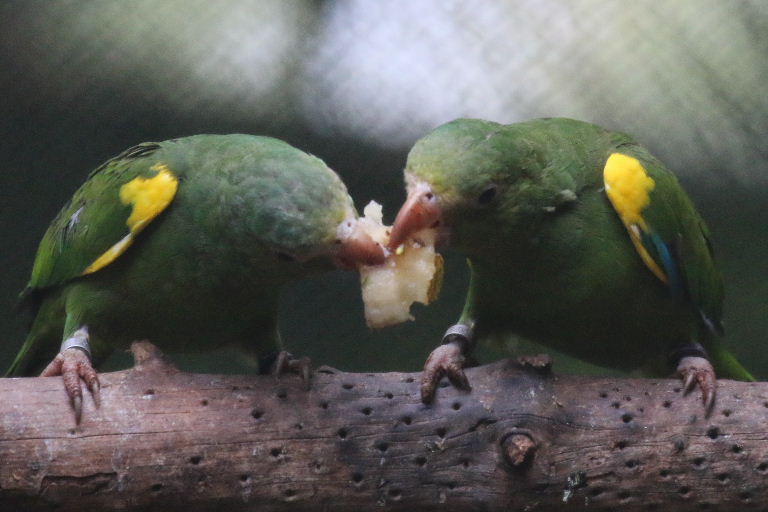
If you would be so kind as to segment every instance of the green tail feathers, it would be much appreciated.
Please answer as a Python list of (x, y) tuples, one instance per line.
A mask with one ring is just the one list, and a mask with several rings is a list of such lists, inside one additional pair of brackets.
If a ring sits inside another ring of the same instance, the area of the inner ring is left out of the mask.
[(58, 352), (59, 345), (54, 337), (53, 342), (49, 339), (41, 338), (37, 332), (33, 329), (28, 336), (12, 363), (5, 373), (4, 377), (37, 376), (51, 362)]
[(29, 376), (30, 372), (34, 370), (32, 362), (33, 357), (35, 360), (35, 351), (34, 349), (36, 345), (34, 336), (30, 335), (27, 338), (10, 366), (6, 372), (4, 377), (23, 376)]
[(716, 344), (715, 346), (707, 347), (708, 353), (718, 378), (727, 378), (744, 381), (755, 382), (756, 380), (747, 369), (745, 369), (737, 359), (724, 347), (720, 344)]

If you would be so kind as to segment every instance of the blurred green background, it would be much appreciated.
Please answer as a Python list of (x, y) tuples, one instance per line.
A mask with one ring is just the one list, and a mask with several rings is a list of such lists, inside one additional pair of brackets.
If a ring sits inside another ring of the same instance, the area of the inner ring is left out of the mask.
[[(27, 279), (37, 244), (52, 217), (95, 166), (132, 144), (199, 133), (241, 132), (279, 137), (318, 156), (341, 174), (360, 209), (373, 197), (383, 204), (390, 222), (404, 196), (400, 171), (412, 142), (437, 125), (462, 115), (508, 122), (543, 116), (571, 116), (632, 133), (675, 171), (711, 226), (727, 287), (726, 319), (727, 341), (756, 375), (768, 378), (768, 352), (763, 341), (768, 330), (768, 93), (768, 2), (737, 0), (630, 1), (552, 0), (489, 1), (403, 0), (362, 1), (112, 0), (97, 1), (27, 0), (0, 2), (0, 334), (0, 368), (8, 365), (23, 339), (28, 318), (12, 308)], [(283, 297), (282, 332), (289, 350), (346, 370), (416, 370), (460, 310), (467, 277), (462, 258), (448, 254), (447, 282), (442, 297), (433, 307), (416, 309), (417, 321), (379, 332), (369, 332), (364, 324), (356, 275), (339, 273), (289, 287)], [(186, 368), (213, 371), (240, 371), (235, 355), (177, 357)], [(558, 370), (602, 371), (562, 360)], [(129, 363), (124, 353), (109, 362), (110, 369)], [(484, 349), (482, 359), (498, 358), (500, 353)], [(523, 343), (519, 350), (537, 350)]]

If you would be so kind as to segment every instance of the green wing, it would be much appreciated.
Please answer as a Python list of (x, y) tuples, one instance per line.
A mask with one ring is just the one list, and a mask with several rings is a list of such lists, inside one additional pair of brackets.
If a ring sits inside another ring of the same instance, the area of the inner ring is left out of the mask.
[(87, 180), (60, 212), (49, 227), (39, 245), (31, 277), (26, 292), (59, 285), (77, 277), (95, 272), (108, 265), (123, 253), (144, 228), (171, 203), (178, 187), (178, 179), (166, 165), (152, 156), (161, 146), (154, 143), (144, 143), (128, 150), (108, 161), (91, 173)]
[(651, 271), (669, 286), (673, 295), (688, 298), (699, 312), (704, 323), (711, 331), (722, 335), (722, 318), (723, 286), (720, 274), (715, 264), (707, 227), (674, 175), (670, 172), (655, 158), (640, 146), (630, 144), (619, 148), (609, 156), (604, 171), (607, 194), (625, 226), (640, 256)]

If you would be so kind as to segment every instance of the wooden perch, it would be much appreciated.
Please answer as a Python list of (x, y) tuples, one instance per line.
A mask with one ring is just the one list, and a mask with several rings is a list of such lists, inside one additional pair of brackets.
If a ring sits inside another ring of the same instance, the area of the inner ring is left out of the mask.
[(435, 510), (445, 511), (544, 510), (764, 510), (768, 505), (768, 385), (720, 381), (717, 402), (711, 416), (705, 419), (699, 393), (684, 396), (677, 380), (611, 379), (552, 375), (546, 360), (502, 361), (467, 372), (474, 389), (468, 394), (449, 387), (440, 389), (435, 405), (425, 406), (419, 401), (419, 373), (353, 374), (323, 368), (315, 374), (310, 392), (304, 391), (297, 377), (203, 375), (178, 372), (149, 343), (136, 343), (133, 348), (137, 363), (133, 369), (102, 375), (102, 406), (97, 410), (87, 397), (82, 425), (75, 427), (60, 378), (0, 379), (0, 510), (37, 511), (163, 510), (290, 511)]

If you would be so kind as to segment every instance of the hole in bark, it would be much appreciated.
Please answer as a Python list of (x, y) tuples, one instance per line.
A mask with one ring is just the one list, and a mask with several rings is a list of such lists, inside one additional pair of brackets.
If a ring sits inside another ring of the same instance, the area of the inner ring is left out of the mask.
[(388, 493), (389, 497), (395, 501), (399, 501), (402, 497), (402, 493), (400, 489), (392, 488), (388, 490)]
[(739, 498), (743, 501), (750, 501), (751, 497), (752, 497), (751, 493), (747, 491), (742, 491), (744, 492), (739, 493)]
[(632, 414), (628, 413), (626, 413), (622, 415), (621, 418), (624, 423), (629, 423), (633, 418)]
[(706, 435), (711, 439), (717, 439), (720, 435), (720, 431), (718, 427), (711, 427), (707, 430)]
[(590, 497), (594, 498), (598, 497), (603, 494), (604, 490), (603, 489), (599, 487), (594, 487), (596, 488), (592, 488), (589, 492)]
[(436, 429), (436, 435), (441, 438), (445, 438), (445, 437), (447, 433), (447, 429), (443, 427), (439, 427), (441, 428)]
[(756, 466), (757, 471), (761, 472), (765, 472), (768, 471), (768, 462), (763, 462)]
[(768, 408), (768, 402), (763, 402), (763, 406), (767, 408)]
[(632, 400), (631, 396), (628, 396), (628, 395), (624, 397), (625, 402), (626, 401), (630, 401)]
[(155, 393), (154, 389), (149, 389), (144, 392), (144, 396), (146, 397), (154, 395)]
[(253, 409), (251, 413), (251, 415), (253, 418), (258, 420), (258, 419), (262, 418), (264, 412), (258, 409)]
[(330, 404), (326, 401), (321, 401), (319, 405), (322, 409), (328, 409), (329, 405)]
[(406, 378), (404, 382), (408, 383), (412, 383), (414, 382), (414, 378), (413, 377), (410, 377)]
[(202, 458), (201, 456), (198, 455), (190, 457), (189, 462), (194, 465), (198, 465), (201, 462)]
[(366, 407), (361, 410), (362, 414), (367, 415), (365, 416), (371, 415), (371, 414), (373, 411), (371, 407)]
[(352, 472), (351, 480), (355, 483), (360, 483), (363, 479), (363, 474), (359, 472), (354, 472), (353, 474)]
[(343, 383), (342, 385), (343, 389), (350, 390), (354, 388), (354, 384), (350, 383)]
[(294, 423), (294, 428), (298, 430), (302, 430), (303, 429), (303, 425), (300, 423), (296, 423), (295, 425)]
[(638, 466), (639, 465), (639, 461), (633, 459), (629, 459), (625, 464), (626, 467), (630, 469), (632, 469)]
[(390, 392), (386, 392), (384, 396), (388, 399), (393, 399), (394, 395)]
[(412, 418), (409, 416), (405, 416), (400, 420), (406, 425), (410, 425), (412, 422)]
[(639, 413), (644, 413), (644, 409), (643, 407), (639, 407), (638, 410)]
[(439, 386), (441, 388), (446, 388), (451, 384), (446, 380), (444, 379), (440, 381)]
[(625, 440), (621, 440), (617, 442), (616, 441), (615, 447), (620, 450), (621, 450), (625, 449), (628, 445), (628, 442)]
[(387, 451), (388, 449), (388, 443), (383, 441), (381, 442), (380, 442), (375, 445), (377, 449), (383, 453)]
[(670, 471), (667, 469), (662, 469), (661, 471), (660, 469), (659, 475), (663, 478), (668, 478), (670, 475)]
[(738, 444), (734, 444), (733, 446), (732, 444), (731, 450), (733, 453), (738, 454), (742, 452), (743, 451), (743, 447), (742, 446)]
[(337, 433), (338, 437), (343, 440), (347, 438), (348, 432), (345, 428), (342, 428), (337, 431)]
[(249, 474), (241, 474), (239, 480), (240, 478), (240, 481), (245, 483), (246, 482), (250, 481), (251, 478)]
[(620, 501), (625, 501), (629, 500), (631, 496), (629, 492), (627, 491), (622, 491), (618, 493), (618, 497)]
[(419, 466), (423, 466), (426, 464), (427, 460), (426, 458), (422, 456), (419, 456), (414, 459), (414, 463), (418, 465)]
[(76, 433), (76, 429), (73, 428), (68, 430), (69, 435), (75, 435)]
[(665, 400), (662, 405), (665, 408), (670, 408), (672, 404), (672, 402), (668, 400)]
[(154, 492), (158, 492), (163, 488), (163, 484), (158, 483), (151, 485), (151, 491)]
[(705, 462), (705, 458), (703, 457), (695, 457), (692, 462), (695, 467), (701, 467), (704, 463)]
[(678, 393), (682, 392), (680, 387), (675, 387), (674, 389), (673, 387), (673, 392)]
[(620, 406), (620, 402), (616, 401), (615, 401), (611, 403), (611, 407), (618, 409)]
[(678, 492), (682, 497), (686, 497), (690, 496), (690, 492), (691, 492), (690, 488), (686, 486), (682, 486), (684, 487), (679, 488)]
[(719, 473), (716, 477), (719, 482), (724, 483), (728, 482), (729, 478), (729, 474), (727, 473)]
[(286, 498), (290, 498), (296, 496), (297, 492), (295, 490), (291, 489), (286, 489), (283, 493)]
[(280, 399), (286, 399), (288, 394), (286, 389), (281, 389), (277, 391), (276, 396)]
[(460, 402), (454, 402), (452, 405), (452, 409), (457, 411), (461, 409), (462, 406)]
[(283, 451), (282, 447), (275, 447), (277, 448), (273, 448), (270, 450), (270, 454), (273, 458), (277, 458), (280, 457), (283, 453)]
[(605, 392), (602, 392), (599, 394), (600, 398), (607, 398), (608, 396), (609, 395)]
[(458, 485), (454, 482), (448, 482), (447, 484), (447, 488), (450, 490), (452, 490), (456, 488), (457, 486)]
[(204, 399), (202, 400), (201, 400), (200, 404), (203, 406), (207, 406), (209, 404), (208, 400)]
[(468, 468), (470, 465), (470, 459), (464, 458), (460, 461), (464, 468)]

